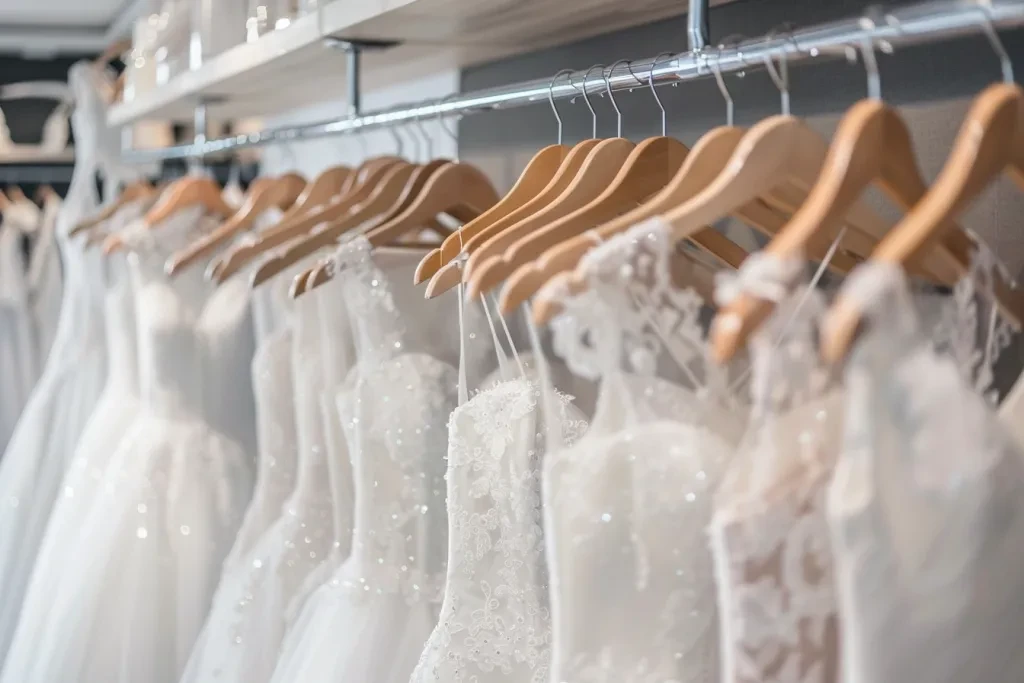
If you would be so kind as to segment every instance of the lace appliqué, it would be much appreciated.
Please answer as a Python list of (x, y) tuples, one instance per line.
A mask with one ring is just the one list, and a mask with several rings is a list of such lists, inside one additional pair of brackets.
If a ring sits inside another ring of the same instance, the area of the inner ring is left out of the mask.
[(1000, 275), (1003, 281), (1009, 282), (1010, 278), (987, 247), (978, 244), (968, 273), (955, 284), (949, 305), (944, 308), (942, 317), (934, 335), (936, 350), (952, 357), (965, 381), (992, 404), (997, 403), (998, 395), (994, 387), (994, 367), (1001, 354), (1012, 342), (1014, 331), (1010, 324), (994, 306), (996, 276)]
[[(449, 422), (448, 505), (450, 542), (448, 583), (441, 617), (412, 677), (413, 682), (511, 680), (544, 683), (548, 680), (551, 636), (550, 614), (547, 605), (547, 578), (544, 570), (540, 488), (540, 465), (544, 434), (539, 422), (539, 387), (533, 382), (521, 379), (498, 384), (453, 412)], [(558, 394), (556, 413), (569, 440), (580, 433), (580, 420), (571, 416), (570, 397)]]

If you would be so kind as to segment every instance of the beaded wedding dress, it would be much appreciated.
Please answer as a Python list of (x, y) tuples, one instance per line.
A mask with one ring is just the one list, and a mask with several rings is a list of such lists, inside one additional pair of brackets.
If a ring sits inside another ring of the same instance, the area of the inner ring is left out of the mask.
[(847, 282), (844, 290), (868, 312), (868, 328), (848, 363), (846, 427), (840, 460), (827, 498), (836, 562), (836, 579), (842, 612), (842, 674), (844, 683), (921, 680), (935, 683), (1012, 681), (1024, 678), (1024, 651), (1021, 647), (1020, 625), (1024, 617), (1024, 576), (1019, 568), (1024, 549), (1024, 451), (1002, 424), (1024, 416), (996, 415), (982, 393), (991, 385), (991, 369), (973, 372), (987, 352), (974, 345), (974, 330), (968, 327), (969, 364), (936, 353), (919, 329), (902, 272), (883, 263), (862, 266)]
[[(660, 683), (666, 681), (713, 683), (718, 681), (718, 633), (712, 560), (704, 532), (711, 514), (711, 496), (738, 441), (743, 423), (723, 388), (724, 380), (705, 356), (706, 345), (701, 324), (702, 300), (691, 290), (677, 288), (672, 277), (675, 255), (668, 227), (656, 219), (637, 226), (590, 251), (580, 264), (587, 274), (588, 291), (574, 296), (558, 291), (565, 311), (553, 322), (556, 348), (573, 371), (602, 380), (596, 411), (586, 435), (569, 448), (549, 453), (544, 464), (544, 506), (546, 539), (551, 576), (554, 645), (550, 680), (569, 682)], [(668, 358), (688, 387), (653, 375)]]
[(456, 370), (434, 357), (408, 350), (413, 345), (391, 293), (389, 280), (371, 258), (369, 242), (360, 236), (341, 246), (335, 264), (353, 328), (357, 359), (344, 389), (336, 395), (352, 466), (355, 489), (355, 512), (351, 554), (328, 581), (312, 594), (288, 635), (272, 680), (280, 683), (348, 680), (406, 683), (437, 619), (445, 568), (446, 524), (443, 475), (446, 440), (444, 426), (455, 404)]
[[(260, 417), (271, 422), (260, 454), (262, 473), (269, 475), (257, 490), (257, 496), (274, 498), (290, 477), (287, 472), (267, 472), (278, 467), (294, 473), (294, 491), (289, 490), (276, 518), (248, 549), (240, 548), (237, 540), (223, 575), (203, 631), (181, 679), (183, 683), (216, 680), (238, 683), (263, 683), (271, 677), (287, 627), (287, 611), (311, 574), (326, 560), (336, 542), (335, 503), (331, 471), (337, 467), (349, 468), (347, 451), (330, 448), (326, 419), (337, 419), (321, 412), (320, 398), (334, 380), (328, 369), (338, 357), (347, 357), (345, 339), (349, 334), (337, 280), (295, 301), (294, 332), (285, 331), (285, 347), (273, 346), (268, 350), (275, 355), (291, 347), (294, 386), (281, 386), (272, 373), (260, 399), (265, 408), (275, 407), (288, 416), (265, 414)], [(260, 359), (270, 363), (283, 363), (284, 357)], [(346, 518), (344, 533), (350, 535), (351, 523)], [(287, 437), (297, 433), (297, 442)], [(324, 335), (324, 325), (332, 329)]]
[[(53, 587), (52, 613), (38, 633), (26, 638), (17, 652), (12, 650), (4, 669), (3, 680), (17, 683), (68, 681), (87, 683), (176, 683), (208, 610), (223, 561), (231, 545), (251, 493), (251, 458), (217, 426), (237, 423), (232, 409), (223, 405), (223, 384), (237, 383), (240, 366), (248, 370), (251, 358), (226, 359), (225, 350), (244, 347), (245, 334), (251, 335), (247, 282), (230, 283), (210, 294), (199, 268), (168, 281), (163, 271), (163, 254), (154, 254), (147, 227), (121, 232), (131, 247), (139, 336), (141, 411), (113, 454), (101, 485), (106, 493), (82, 522), (80, 538), (68, 555), (76, 565), (75, 577)], [(191, 230), (175, 230), (175, 223), (199, 227), (198, 209), (181, 211), (165, 227), (184, 241), (168, 247), (179, 248), (195, 237)]]

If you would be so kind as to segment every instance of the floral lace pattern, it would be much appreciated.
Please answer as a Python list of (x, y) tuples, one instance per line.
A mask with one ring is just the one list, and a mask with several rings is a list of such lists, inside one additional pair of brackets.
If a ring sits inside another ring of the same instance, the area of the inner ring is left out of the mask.
[[(731, 683), (831, 683), (837, 680), (837, 614), (827, 522), (825, 516), (825, 492), (838, 452), (839, 414), (828, 397), (831, 374), (817, 362), (817, 326), (825, 307), (818, 293), (791, 286), (778, 289), (773, 316), (751, 340), (753, 421), (745, 443), (731, 463), (715, 502), (715, 514), (709, 528), (716, 566), (724, 668), (722, 680)], [(791, 269), (770, 262), (770, 254), (751, 260), (750, 268), (781, 273)], [(748, 264), (743, 263), (738, 279), (742, 284)]]
[[(589, 289), (578, 295), (555, 291), (564, 311), (553, 323), (555, 349), (575, 372), (602, 381), (597, 411), (587, 434), (574, 445), (547, 456), (544, 465), (544, 506), (547, 553), (551, 569), (553, 641), (551, 680), (573, 683), (712, 683), (718, 681), (718, 637), (712, 559), (705, 540), (705, 528), (711, 514), (711, 498), (741, 430), (735, 417), (719, 403), (724, 375), (706, 360), (702, 299), (691, 289), (681, 289), (673, 282), (672, 261), (674, 253), (670, 228), (656, 219), (637, 226), (590, 251), (581, 263)], [(660, 378), (663, 361), (671, 359), (688, 389)]]
[[(476, 395), (472, 400), (453, 411), (449, 422), (448, 481), (449, 532), (449, 559), (448, 578), (440, 621), (432, 634), (411, 680), (415, 682), (514, 681), (541, 683), (548, 680), (551, 632), (541, 518), (540, 465), (544, 436), (539, 420), (539, 386), (526, 378), (503, 382)], [(557, 417), (571, 440), (580, 430), (580, 419), (573, 414), (569, 396), (558, 395)]]

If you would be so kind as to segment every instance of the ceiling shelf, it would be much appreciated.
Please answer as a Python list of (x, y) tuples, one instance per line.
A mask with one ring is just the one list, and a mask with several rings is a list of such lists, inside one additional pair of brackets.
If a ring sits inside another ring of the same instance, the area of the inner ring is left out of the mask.
[[(217, 120), (269, 115), (298, 107), (345, 96), (345, 55), (323, 43), (326, 36), (355, 40), (398, 41), (396, 48), (366, 51), (362, 59), (364, 88), (382, 87), (446, 69), (461, 68), (678, 15), (683, 5), (679, 0), (635, 0), (627, 6), (619, 0), (576, 0), (570, 3), (539, 0), (335, 0), (325, 3), (318, 14), (307, 15), (252, 42), (232, 47), (195, 70), (183, 73), (133, 101), (113, 106), (108, 119), (113, 126), (144, 120), (191, 121), (195, 104), (208, 100), (208, 117)], [(680, 17), (680, 49), (684, 49), (686, 25)]]

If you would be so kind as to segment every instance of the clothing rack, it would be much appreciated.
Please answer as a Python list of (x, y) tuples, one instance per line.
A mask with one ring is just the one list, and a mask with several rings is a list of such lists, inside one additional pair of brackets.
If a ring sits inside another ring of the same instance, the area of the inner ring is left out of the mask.
[(457, 116), (579, 97), (584, 91), (591, 93), (626, 90), (650, 83), (658, 86), (710, 77), (716, 74), (763, 68), (769, 60), (782, 68), (806, 60), (855, 55), (858, 49), (896, 48), (975, 34), (988, 29), (1004, 29), (1024, 25), (1024, 0), (936, 0), (798, 30), (782, 32), (728, 46), (704, 47), (707, 0), (691, 0), (689, 24), (690, 51), (673, 56), (636, 60), (608, 69), (573, 72), (554, 79), (545, 78), (451, 96), (438, 101), (417, 102), (353, 115), (343, 118), (216, 139), (205, 138), (205, 104), (196, 106), (196, 138), (193, 143), (157, 149), (134, 150), (125, 144), (124, 157), (131, 164), (179, 158), (198, 158), (237, 149), (351, 133), (442, 116)]

